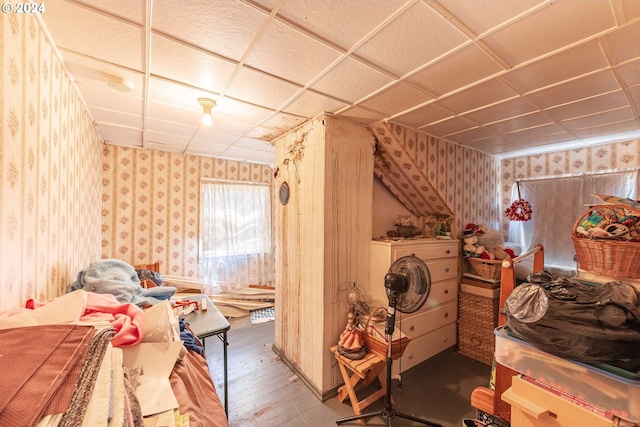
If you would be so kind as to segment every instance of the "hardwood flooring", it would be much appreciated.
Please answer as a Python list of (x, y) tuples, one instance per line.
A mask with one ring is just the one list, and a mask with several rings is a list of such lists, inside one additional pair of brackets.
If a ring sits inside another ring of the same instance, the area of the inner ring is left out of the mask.
[[(230, 320), (231, 326), (228, 336), (229, 423), (233, 427), (319, 427), (336, 426), (335, 419), (354, 415), (348, 399), (341, 403), (334, 396), (322, 403), (272, 350), (274, 338), (274, 322), (251, 325), (248, 316)], [(491, 372), (489, 366), (450, 350), (442, 353), (402, 374), (402, 390), (398, 389), (396, 379), (391, 392), (395, 402), (393, 408), (397, 411), (438, 423), (445, 427), (460, 427), (462, 418), (474, 418), (477, 412), (470, 404), (470, 393), (477, 386), (487, 386)], [(206, 353), (211, 372), (219, 394), (223, 397), (223, 366), (222, 345), (214, 336), (206, 340)], [(391, 419), (391, 425), (399, 427), (422, 425), (402, 418), (396, 417)], [(366, 420), (366, 426), (387, 426), (387, 420), (382, 417), (373, 417)], [(380, 410), (384, 403), (380, 400), (365, 409), (372, 412)], [(359, 423), (348, 423), (344, 426), (357, 426)]]

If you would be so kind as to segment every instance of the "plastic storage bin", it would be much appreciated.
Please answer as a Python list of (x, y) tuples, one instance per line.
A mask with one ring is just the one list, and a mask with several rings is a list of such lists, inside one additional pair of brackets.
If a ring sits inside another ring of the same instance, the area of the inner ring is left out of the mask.
[(510, 335), (509, 330), (503, 326), (495, 329), (496, 340), (495, 359), (499, 363), (518, 372), (536, 379), (542, 383), (601, 408), (615, 415), (624, 420), (635, 422), (640, 422), (640, 381), (636, 374), (616, 368), (616, 373), (591, 365), (560, 358), (540, 350), (528, 343)]

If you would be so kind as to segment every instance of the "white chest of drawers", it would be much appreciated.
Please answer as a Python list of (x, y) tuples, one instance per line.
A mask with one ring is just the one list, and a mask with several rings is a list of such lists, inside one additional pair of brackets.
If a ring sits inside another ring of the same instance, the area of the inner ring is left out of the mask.
[(396, 327), (412, 338), (401, 358), (394, 362), (394, 374), (402, 372), (456, 344), (457, 297), (459, 284), (459, 240), (418, 239), (401, 241), (371, 241), (370, 283), (366, 291), (371, 300), (388, 303), (384, 281), (384, 277), (395, 260), (404, 256), (413, 255), (423, 260), (428, 267), (431, 280), (430, 292), (426, 302), (419, 310), (413, 313), (396, 313)]

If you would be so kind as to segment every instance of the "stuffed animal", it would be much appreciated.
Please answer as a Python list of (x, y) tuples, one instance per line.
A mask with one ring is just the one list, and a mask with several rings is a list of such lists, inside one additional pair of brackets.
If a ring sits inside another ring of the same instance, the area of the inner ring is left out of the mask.
[(479, 240), (478, 236), (475, 234), (470, 234), (465, 236), (463, 240), (464, 242), (463, 251), (465, 252), (465, 256), (477, 257), (481, 255), (481, 254), (485, 252), (485, 247), (478, 244)]

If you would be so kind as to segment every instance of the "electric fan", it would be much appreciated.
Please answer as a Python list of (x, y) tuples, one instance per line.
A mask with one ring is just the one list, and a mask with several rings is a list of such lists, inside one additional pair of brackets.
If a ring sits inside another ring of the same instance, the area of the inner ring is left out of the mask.
[(403, 313), (411, 313), (420, 309), (428, 297), (431, 285), (429, 270), (425, 263), (414, 255), (402, 257), (393, 262), (386, 275), (384, 283), (389, 304), (385, 333), (385, 337), (388, 343), (386, 362), (386, 391), (384, 401), (384, 407), (381, 411), (342, 418), (335, 421), (338, 425), (344, 423), (376, 416), (382, 416), (387, 420), (387, 424), (391, 427), (391, 419), (397, 417), (407, 419), (419, 423), (435, 427), (443, 427), (439, 424), (395, 411), (392, 406), (391, 399), (392, 365), (392, 337), (395, 327), (395, 315), (396, 309)]

